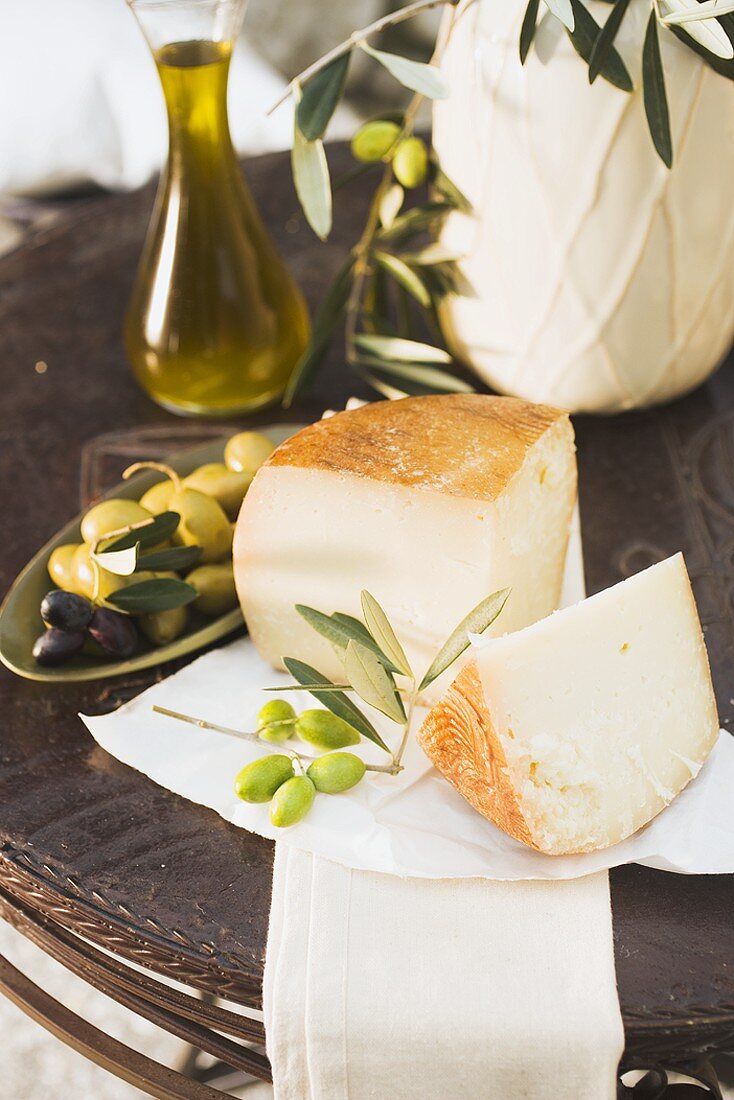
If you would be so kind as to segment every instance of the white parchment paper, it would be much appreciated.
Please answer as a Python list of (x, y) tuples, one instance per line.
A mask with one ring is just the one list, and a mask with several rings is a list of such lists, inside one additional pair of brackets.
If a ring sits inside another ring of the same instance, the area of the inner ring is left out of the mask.
[[(352, 791), (338, 796), (318, 796), (309, 817), (291, 829), (279, 830), (270, 825), (267, 805), (249, 805), (235, 798), (233, 779), (245, 764), (275, 747), (248, 742), (180, 722), (152, 711), (155, 704), (243, 730), (254, 729), (257, 712), (270, 696), (262, 688), (292, 681), (262, 662), (249, 639), (241, 639), (202, 657), (108, 716), (82, 718), (95, 740), (112, 755), (176, 793), (212, 809), (237, 826), (355, 868), (398, 875), (430, 878), (565, 879), (632, 862), (681, 873), (734, 873), (734, 737), (723, 731), (708, 761), (682, 794), (648, 826), (613, 848), (578, 856), (549, 856), (534, 851), (512, 839), (473, 810), (435, 770), (413, 740), (404, 759), (405, 769), (397, 778), (371, 773)], [(577, 532), (570, 549), (563, 603), (583, 597), (580, 543)], [(395, 739), (395, 726), (367, 707), (364, 708), (388, 742)], [(385, 754), (370, 743), (353, 748), (368, 762), (385, 763)], [(297, 710), (317, 705), (310, 695), (298, 692), (288, 696)], [(415, 714), (416, 728), (425, 712)]]

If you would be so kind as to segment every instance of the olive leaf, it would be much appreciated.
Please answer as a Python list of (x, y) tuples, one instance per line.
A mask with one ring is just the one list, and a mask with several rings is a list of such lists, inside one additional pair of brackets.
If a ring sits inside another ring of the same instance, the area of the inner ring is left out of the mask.
[(326, 677), (311, 666), (294, 658), (284, 657), (283, 663), (292, 676), (304, 689), (313, 693), (313, 687), (308, 685), (317, 685), (332, 690), (318, 691), (318, 697), (325, 707), (352, 726), (356, 731), (389, 753), (389, 749), (380, 735), (369, 720), (353, 702)]
[(425, 364), (390, 362), (372, 360), (368, 363), (372, 369), (390, 376), (391, 380), (399, 384), (406, 381), (415, 383), (430, 392), (441, 393), (476, 393), (475, 388), (462, 379), (438, 368)]
[(571, 0), (545, 0), (545, 3), (551, 13), (561, 21), (568, 31), (573, 32), (575, 28), (575, 23), (574, 10), (572, 6)]
[(338, 58), (319, 72), (304, 86), (301, 98), (296, 110), (296, 118), (298, 129), (307, 140), (312, 141), (322, 137), (341, 97), (344, 89), (351, 56), (350, 52)]
[(413, 297), (424, 307), (428, 307), (430, 303), (430, 295), (421, 277), (399, 258), (389, 253), (376, 250), (373, 255), (376, 262), (387, 272)]
[[(354, 639), (368, 646), (375, 644), (379, 650), (379, 644), (362, 621), (353, 616), (343, 613), (335, 612), (332, 617), (335, 620), (350, 628)], [(381, 653), (381, 658), (388, 669), (393, 672), (399, 672), (398, 668), (392, 664), (384, 650)]]
[[(567, 32), (574, 47), (583, 60), (589, 63), (594, 46), (601, 32), (600, 28), (581, 0), (571, 0), (575, 21), (575, 29)], [(610, 46), (607, 57), (600, 68), (600, 74), (610, 83), (624, 91), (630, 92), (634, 89), (630, 75), (620, 55), (614, 47)]]
[(332, 692), (335, 690), (342, 691), (353, 691), (351, 685), (347, 684), (325, 684), (301, 683), (292, 685), (280, 685), (272, 687), (266, 687), (261, 690), (276, 693), (284, 692), (307, 691), (314, 695)]
[[(687, 35), (682, 28), (674, 25), (669, 25), (668, 28), (679, 41), (704, 61), (707, 66), (728, 80), (734, 80), (734, 60), (726, 60), (714, 55), (706, 49), (697, 41)], [(720, 20), (725, 28), (730, 41), (734, 40), (734, 21), (731, 21), (732, 17), (727, 15)]]
[[(679, 24), (695, 21), (707, 21), (734, 12), (734, 0), (692, 0), (688, 3), (684, 0), (661, 0), (660, 6), (664, 23)], [(672, 13), (666, 13), (665, 9), (673, 9)], [(679, 5), (676, 12), (676, 5)]]
[(609, 16), (595, 42), (589, 61), (589, 82), (593, 83), (600, 72), (607, 59), (608, 55), (625, 14), (629, 6), (630, 0), (616, 0)]
[(181, 580), (170, 578), (155, 578), (130, 585), (115, 592), (107, 597), (107, 602), (130, 614), (145, 613), (154, 613), (184, 606), (190, 603), (198, 597), (197, 589)]
[(445, 172), (438, 161), (434, 158), (432, 162), (431, 183), (434, 190), (455, 209), (467, 214), (473, 211), (472, 204), (451, 178)]
[(721, 17), (734, 11), (734, 3), (728, 3), (722, 0), (712, 4), (710, 0), (700, 4), (693, 3), (688, 0), (662, 0), (661, 5), (662, 22), (669, 27), (677, 26), (695, 41), (715, 56), (724, 60), (731, 60), (734, 55), (734, 48), (722, 25), (715, 17)]
[(296, 125), (294, 129), (294, 141), (292, 151), (292, 171), (297, 194), (305, 215), (312, 229), (321, 240), (326, 240), (332, 227), (332, 198), (328, 166), (322, 140), (308, 141)]
[(360, 373), (362, 377), (372, 388), (383, 396), (386, 400), (398, 400), (408, 396), (421, 396), (426, 394), (426, 390), (422, 388), (417, 389), (410, 385), (403, 385), (399, 386), (393, 385), (386, 380), (377, 376), (366, 370), (361, 370)]
[(429, 202), (421, 206), (415, 207), (396, 218), (391, 227), (381, 229), (377, 235), (378, 239), (385, 241), (394, 241), (403, 240), (435, 229), (440, 222), (456, 208), (454, 203), (444, 200)]
[(367, 590), (362, 590), (361, 595), (361, 603), (368, 635), (372, 638), (382, 652), (389, 658), (394, 670), (399, 672), (408, 677), (412, 677), (413, 673), (405, 653), (384, 611), (379, 603)]
[(362, 351), (379, 359), (388, 360), (397, 360), (409, 363), (441, 363), (448, 364), (452, 362), (451, 357), (446, 351), (440, 348), (420, 342), (399, 337), (390, 337), (360, 333), (355, 338), (355, 342)]
[(101, 568), (117, 576), (128, 576), (133, 574), (138, 566), (138, 558), (140, 543), (136, 542), (133, 546), (115, 551), (107, 551), (93, 550), (91, 556)]
[(394, 683), (382, 664), (370, 649), (355, 641), (350, 641), (345, 652), (345, 669), (349, 682), (362, 700), (375, 708), (397, 723), (405, 723), (406, 717), (402, 702), (396, 691)]
[(467, 297), (477, 297), (474, 288), (455, 261), (444, 261), (444, 262), (432, 265), (422, 274), (433, 295), (440, 298), (450, 294), (455, 294)]
[(419, 691), (423, 690), (455, 662), (470, 644), (469, 633), (481, 634), (495, 621), (504, 607), (510, 594), (510, 589), (503, 589), (484, 599), (461, 621), (444, 644), (421, 681)]
[(345, 651), (350, 641), (355, 640), (364, 645), (368, 645), (374, 652), (376, 657), (392, 671), (398, 671), (386, 654), (381, 651), (378, 645), (367, 632), (367, 641), (364, 636), (365, 628), (360, 624), (361, 630), (357, 629), (348, 621), (344, 621), (345, 617), (338, 619), (305, 605), (297, 604), (294, 608), (308, 624), (340, 651)]
[(389, 229), (393, 224), (403, 204), (405, 193), (401, 185), (397, 183), (393, 183), (387, 190), (380, 203), (379, 208), (379, 213), (380, 221), (383, 227)]
[(156, 545), (168, 539), (176, 530), (180, 521), (179, 513), (171, 511), (166, 511), (140, 524), (132, 525), (129, 531), (122, 535), (114, 537), (110, 542), (105, 542), (99, 553), (108, 553), (127, 549), (139, 544), (141, 549), (147, 547)]
[(283, 399), (283, 406), (288, 409), (295, 398), (302, 390), (318, 368), (329, 346), (335, 329), (343, 314), (352, 287), (354, 260), (351, 254), (346, 262), (342, 265), (321, 304), (314, 319), (310, 341), (301, 357), (296, 364), (288, 382)]
[(367, 281), (367, 286), (364, 298), (362, 322), (365, 332), (375, 334), (396, 336), (397, 334), (390, 318), (390, 310), (387, 280), (383, 269), (375, 265)]
[(201, 558), (202, 548), (198, 545), (169, 547), (140, 556), (137, 562), (136, 571), (164, 571), (168, 570), (178, 572), (182, 571), (191, 567)]
[(519, 44), (519, 54), (522, 66), (525, 64), (528, 54), (536, 33), (540, 0), (529, 0), (523, 19), (520, 35)]
[(362, 50), (379, 63), (404, 86), (430, 99), (444, 99), (448, 97), (449, 89), (444, 77), (436, 66), (414, 61), (399, 55), (375, 49), (365, 42), (359, 44)]
[(673, 155), (669, 113), (662, 62), (659, 43), (657, 19), (653, 10), (648, 21), (643, 50), (643, 90), (645, 109), (650, 131), (654, 145), (660, 157), (669, 169), (672, 165)]
[(412, 266), (431, 267), (439, 264), (454, 263), (461, 259), (461, 255), (448, 249), (438, 241), (436, 241), (415, 252), (401, 253), (401, 259)]

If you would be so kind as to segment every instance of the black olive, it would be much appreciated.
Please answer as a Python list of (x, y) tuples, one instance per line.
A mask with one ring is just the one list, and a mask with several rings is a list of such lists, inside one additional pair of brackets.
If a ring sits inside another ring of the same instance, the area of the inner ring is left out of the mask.
[(138, 636), (133, 620), (128, 616), (106, 608), (97, 608), (93, 613), (88, 629), (90, 635), (102, 648), (108, 656), (124, 659), (132, 655), (137, 646)]
[(82, 631), (71, 632), (52, 627), (38, 637), (33, 647), (33, 656), (40, 665), (47, 666), (59, 665), (81, 650), (85, 640), (85, 635)]
[(77, 594), (62, 590), (52, 590), (45, 596), (40, 606), (41, 616), (45, 624), (49, 627), (54, 627), (64, 631), (75, 632), (85, 630), (90, 622), (94, 608), (92, 602)]

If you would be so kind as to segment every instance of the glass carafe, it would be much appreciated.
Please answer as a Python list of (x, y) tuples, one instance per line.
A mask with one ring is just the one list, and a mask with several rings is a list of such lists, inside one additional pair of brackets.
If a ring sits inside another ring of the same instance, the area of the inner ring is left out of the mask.
[(227, 109), (227, 81), (232, 50), (241, 22), (245, 0), (129, 0), (154, 54), (166, 102), (169, 127), (169, 150), (126, 318), (125, 341), (135, 377), (154, 400), (171, 411), (185, 415), (226, 416), (255, 409), (279, 398), (308, 339), (309, 325), (304, 301), (265, 229), (241, 173), (230, 137)]

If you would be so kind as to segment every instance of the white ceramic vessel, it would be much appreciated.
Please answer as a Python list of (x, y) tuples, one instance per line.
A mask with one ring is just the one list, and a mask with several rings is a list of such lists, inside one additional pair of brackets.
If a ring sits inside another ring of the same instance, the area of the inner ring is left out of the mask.
[[(599, 78), (590, 88), (587, 66), (579, 59), (558, 20), (545, 16), (524, 69), (518, 58), (518, 37), (526, 0), (479, 0), (458, 16), (443, 63), (452, 94), (434, 109), (434, 141), (444, 168), (474, 204), (474, 216), (452, 215), (444, 228), (443, 243), (463, 256), (462, 265), (477, 297), (449, 298), (441, 316), (449, 346), (495, 389), (577, 411), (610, 412), (667, 401), (694, 388), (714, 370), (730, 346), (734, 330), (734, 83), (720, 76), (664, 29), (660, 33), (675, 148), (675, 164), (670, 173), (656, 155), (647, 129), (641, 90), (641, 53), (650, 0), (633, 0), (616, 41), (636, 87), (630, 96)], [(599, 24), (608, 16), (609, 4), (583, 0)]]

